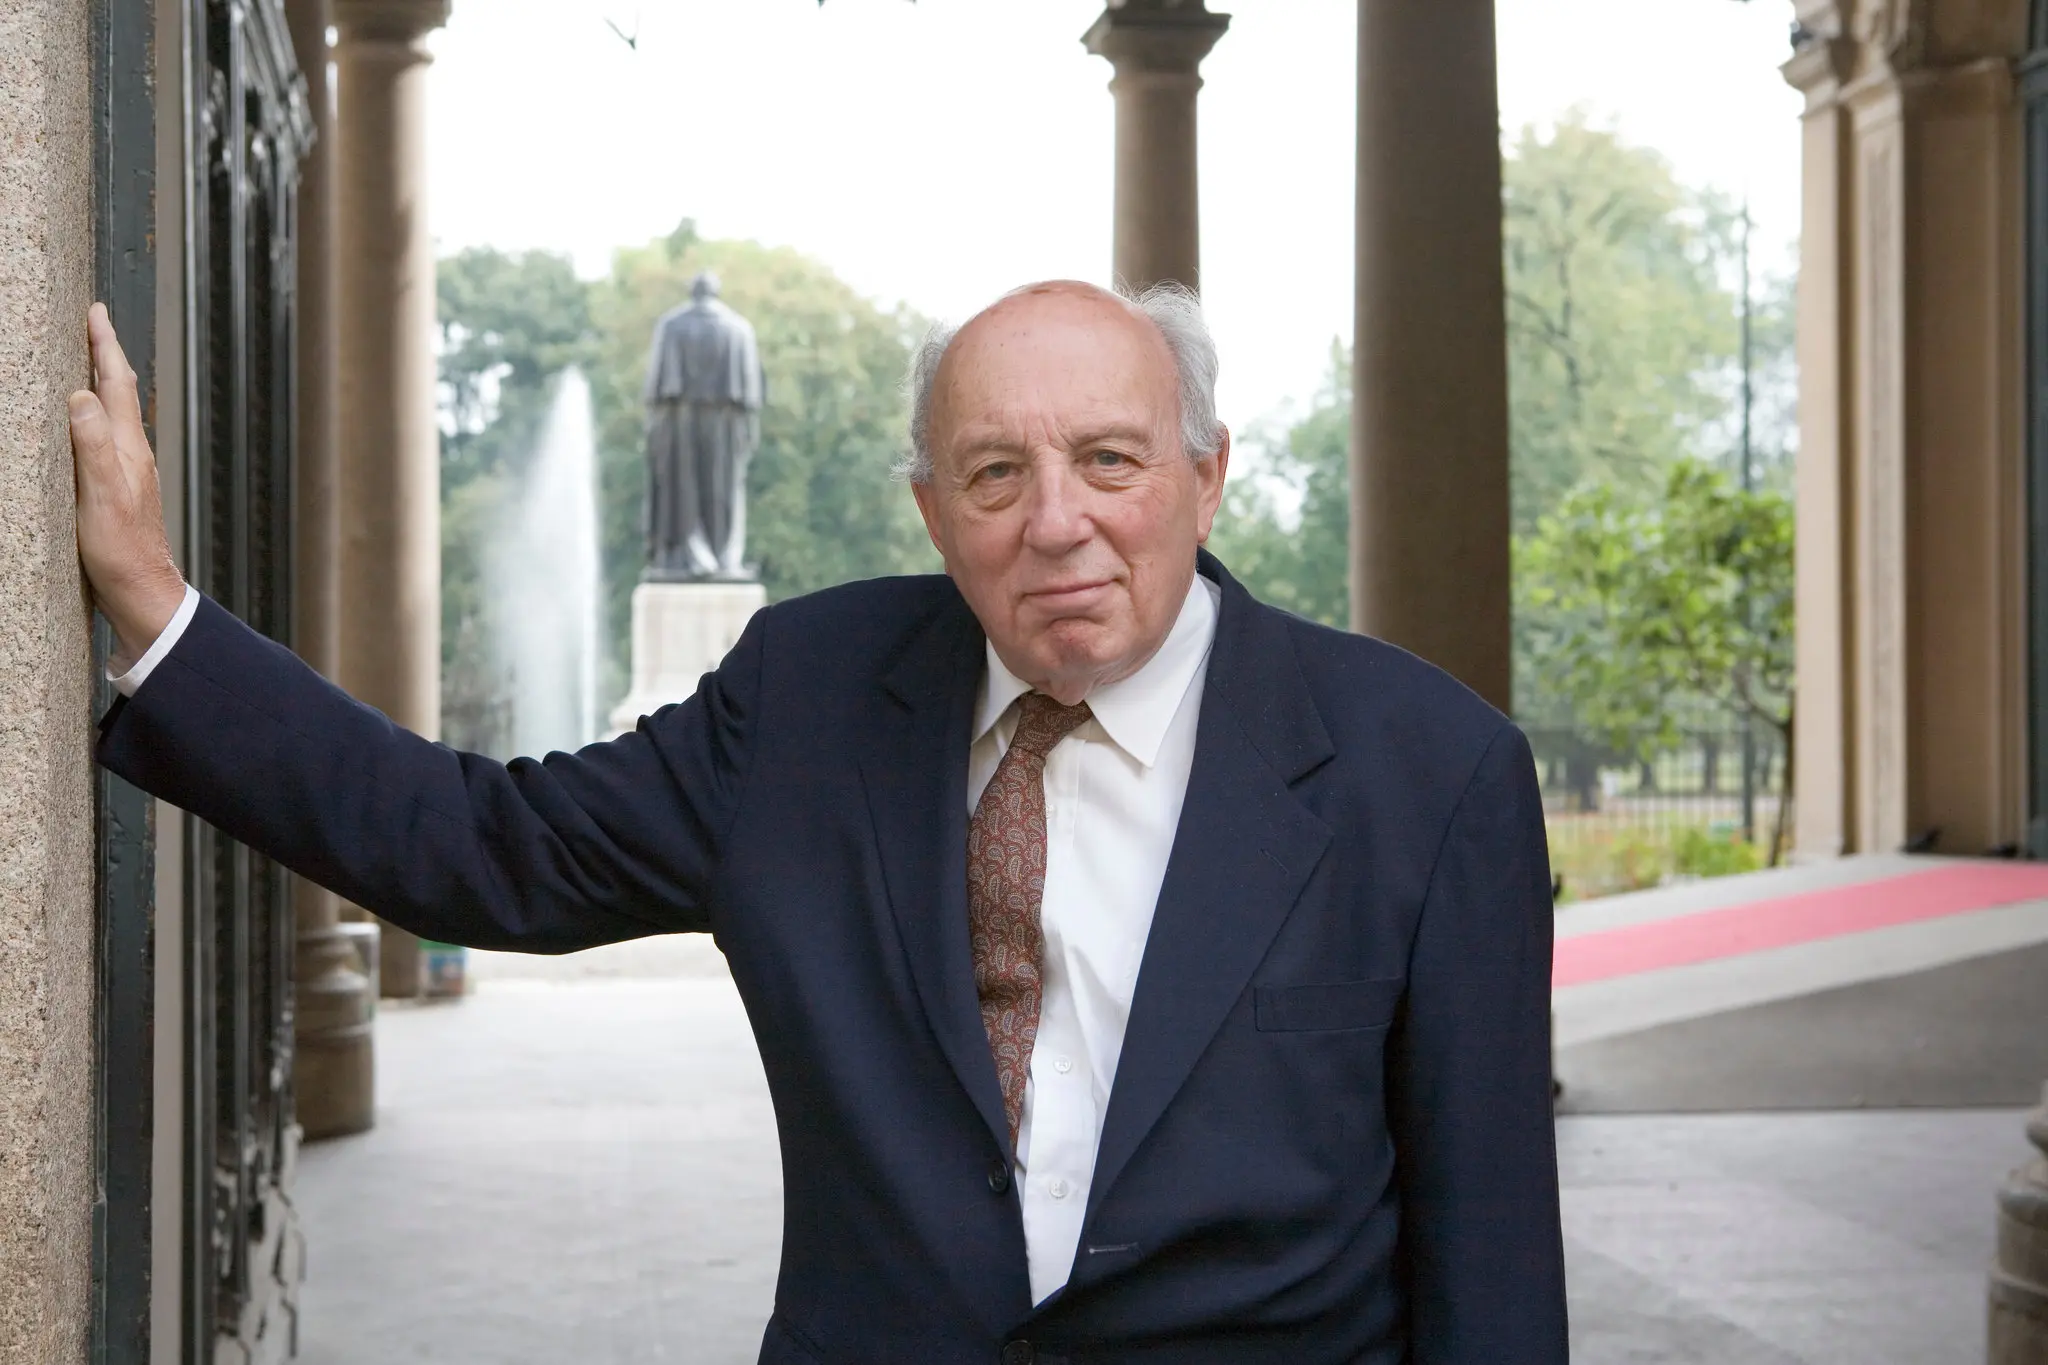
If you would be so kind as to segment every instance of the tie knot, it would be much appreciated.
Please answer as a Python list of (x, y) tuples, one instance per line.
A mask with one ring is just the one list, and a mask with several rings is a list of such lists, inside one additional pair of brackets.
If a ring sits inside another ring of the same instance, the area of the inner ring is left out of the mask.
[(1020, 700), (1021, 714), (1011, 747), (1042, 758), (1066, 735), (1090, 718), (1092, 713), (1085, 702), (1072, 706), (1064, 706), (1045, 694), (1034, 691), (1025, 694)]

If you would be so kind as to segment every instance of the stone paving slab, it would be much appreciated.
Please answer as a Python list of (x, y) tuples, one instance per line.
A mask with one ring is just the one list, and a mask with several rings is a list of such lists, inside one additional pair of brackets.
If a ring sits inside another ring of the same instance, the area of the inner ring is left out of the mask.
[[(629, 945), (519, 974), (520, 964), (479, 962), (477, 994), (454, 1005), (384, 1008), (377, 1023), (381, 1121), (372, 1133), (308, 1147), (296, 1191), (310, 1245), (300, 1358), (310, 1365), (551, 1365), (566, 1361), (738, 1365), (753, 1361), (771, 1304), (782, 1213), (773, 1117), (744, 1014), (708, 943), (656, 940), (641, 959)], [(1576, 1361), (1589, 1365), (1714, 1362), (1718, 1365), (1979, 1365), (1994, 1189), (2024, 1152), (2019, 1111), (1564, 1118), (1559, 1125)]]
[(2038, 944), (1899, 976), (1889, 976), (1579, 1044), (1558, 1047), (1556, 1067), (1566, 1086), (1562, 1107), (1573, 1113), (1940, 1107), (2027, 1106), (2037, 1098), (2048, 1072), (2048, 944)]

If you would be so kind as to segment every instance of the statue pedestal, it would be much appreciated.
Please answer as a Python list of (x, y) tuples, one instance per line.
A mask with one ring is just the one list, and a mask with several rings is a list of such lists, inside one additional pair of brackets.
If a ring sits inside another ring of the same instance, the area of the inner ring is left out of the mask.
[(684, 583), (641, 583), (632, 596), (632, 679), (629, 693), (610, 714), (613, 736), (633, 729), (642, 716), (694, 694), (703, 674), (716, 668), (738, 639), (755, 612), (765, 605), (765, 588), (755, 582), (692, 582)]

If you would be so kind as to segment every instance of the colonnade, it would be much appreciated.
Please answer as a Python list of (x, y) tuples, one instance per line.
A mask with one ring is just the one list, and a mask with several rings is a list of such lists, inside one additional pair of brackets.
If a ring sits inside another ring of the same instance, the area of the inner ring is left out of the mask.
[[(1351, 579), (1352, 625), (1435, 661), (1505, 711), (1511, 703), (1508, 431), (1494, 0), (1359, 0)], [(1083, 38), (1089, 50), (1111, 61), (1116, 115), (1113, 269), (1116, 279), (1138, 288), (1166, 279), (1200, 288), (1197, 105), (1200, 63), (1227, 31), (1230, 17), (1209, 12), (1203, 0), (1123, 0), (1108, 7)]]
[[(1355, 625), (1433, 657), (1504, 708), (1508, 690), (1507, 448), (1492, 0), (1360, 0), (1359, 189), (1353, 592)], [(438, 434), (435, 415), (434, 264), (425, 208), (425, 37), (449, 18), (449, 0), (287, 0), (301, 67), (308, 77), (320, 137), (303, 175), (300, 246), (299, 648), (314, 665), (404, 726), (431, 736), (439, 730)], [(1230, 25), (1200, 0), (1123, 0), (1108, 7), (1082, 40), (1111, 63), (1117, 128), (1113, 272), (1137, 288), (1168, 279), (1200, 288), (1197, 108), (1201, 63)], [(341, 922), (353, 912), (326, 893), (302, 884), (299, 900), (300, 1106), (309, 1136), (360, 1130), (372, 1121), (370, 999)], [(418, 942), (384, 925), (379, 977), (386, 997), (419, 993)]]
[[(449, 17), (449, 0), (287, 0), (287, 12), (319, 135), (300, 182), (298, 279), (297, 648), (313, 665), (403, 726), (430, 737), (438, 733), (440, 656), (439, 439), (436, 409), (435, 267), (426, 211), (426, 37)], [(362, 1130), (374, 1120), (371, 980), (342, 921), (363, 914), (303, 881), (297, 885), (298, 1114), (309, 1138)], [(383, 925), (376, 977), (386, 997), (416, 996), (422, 987), (419, 942), (405, 932)]]

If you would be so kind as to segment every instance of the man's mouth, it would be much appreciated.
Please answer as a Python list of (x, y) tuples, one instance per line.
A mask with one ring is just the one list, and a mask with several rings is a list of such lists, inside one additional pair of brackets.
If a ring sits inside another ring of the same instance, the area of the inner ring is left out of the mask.
[(1044, 610), (1059, 611), (1079, 609), (1092, 605), (1111, 589), (1114, 581), (1105, 579), (1087, 581), (1031, 591), (1025, 594), (1026, 599), (1034, 606)]

